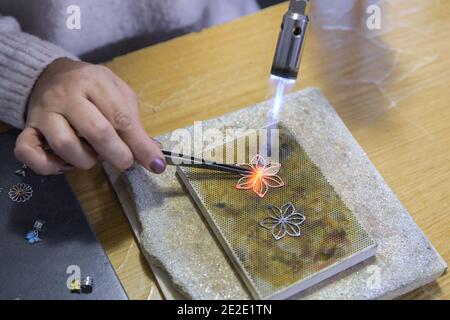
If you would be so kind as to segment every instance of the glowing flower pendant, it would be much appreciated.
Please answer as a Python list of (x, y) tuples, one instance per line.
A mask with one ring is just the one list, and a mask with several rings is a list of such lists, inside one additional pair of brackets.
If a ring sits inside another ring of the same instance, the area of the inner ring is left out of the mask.
[(246, 189), (244, 190), (252, 189), (261, 199), (265, 196), (269, 188), (269, 187), (274, 188), (285, 186), (283, 180), (276, 174), (280, 171), (281, 164), (277, 163), (268, 163), (261, 155), (257, 155), (252, 159), (250, 164), (244, 164), (241, 166), (248, 166), (251, 172), (250, 174), (243, 174), (236, 186), (237, 189)]

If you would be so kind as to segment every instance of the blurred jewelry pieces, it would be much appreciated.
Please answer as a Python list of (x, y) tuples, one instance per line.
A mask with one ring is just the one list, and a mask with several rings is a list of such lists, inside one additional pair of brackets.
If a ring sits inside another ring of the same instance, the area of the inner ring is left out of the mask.
[(46, 222), (42, 220), (36, 220), (34, 224), (34, 230), (38, 230), (36, 231), (40, 232), (44, 231)]
[(261, 199), (265, 196), (268, 191), (269, 187), (274, 188), (280, 187), (284, 186), (284, 182), (277, 174), (281, 167), (281, 163), (269, 163), (260, 155), (256, 155), (249, 164), (242, 164), (251, 170), (249, 174), (242, 174), (242, 178), (240, 178), (236, 186), (237, 189), (252, 189)]
[(42, 240), (39, 237), (39, 232), (36, 230), (32, 230), (28, 232), (27, 232), (25, 236), (25, 237), (29, 244), (34, 244), (39, 242)]
[(269, 217), (260, 222), (261, 226), (271, 231), (272, 234), (276, 241), (280, 240), (286, 236), (286, 234), (293, 237), (299, 237), (301, 234), (300, 229), (300, 225), (304, 223), (305, 219), (304, 215), (296, 211), (296, 209), (292, 203), (286, 203), (281, 209), (275, 206), (269, 206)]
[(20, 203), (23, 203), (27, 201), (31, 198), (33, 194), (33, 190), (32, 187), (27, 184), (23, 183), (19, 183), (11, 187), (11, 188), (8, 193), (9, 196), (12, 201)]
[(89, 294), (93, 291), (93, 278), (89, 276), (88, 276), (84, 278), (83, 278), (81, 282), (81, 289), (82, 293)]
[(34, 227), (33, 230), (28, 231), (25, 236), (29, 244), (34, 244), (40, 242), (41, 240), (39, 236), (39, 233), (43, 231), (45, 228), (45, 221), (41, 220), (36, 220), (33, 227)]
[(81, 284), (79, 279), (73, 279), (70, 284), (70, 289), (71, 293), (80, 293), (81, 291)]
[(16, 175), (24, 177), (26, 176), (25, 171), (21, 169), (15, 171)]

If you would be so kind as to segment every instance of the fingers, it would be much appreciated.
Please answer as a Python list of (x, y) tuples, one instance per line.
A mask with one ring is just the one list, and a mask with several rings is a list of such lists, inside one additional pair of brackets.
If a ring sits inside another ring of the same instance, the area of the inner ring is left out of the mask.
[(88, 92), (89, 97), (109, 121), (122, 139), (130, 149), (135, 159), (146, 168), (155, 173), (160, 173), (164, 172), (166, 165), (164, 157), (158, 144), (153, 140), (149, 138), (140, 121), (138, 99), (132, 90), (119, 78), (111, 72), (112, 81), (106, 81), (99, 84), (101, 90), (96, 89)]
[[(57, 166), (66, 161), (74, 166), (84, 169), (92, 167), (97, 155), (121, 171), (128, 169), (136, 158), (147, 169), (159, 174), (164, 171), (166, 166), (163, 155), (157, 143), (149, 138), (141, 124), (139, 113), (138, 100), (132, 90), (119, 78), (107, 68), (73, 61), (60, 59), (50, 65), (38, 82), (29, 101), (27, 121), (29, 127), (37, 129), (34, 133), (30, 128), (22, 135), (29, 140), (26, 144), (21, 144), (18, 153), (21, 158), (34, 163), (40, 172), (54, 172)], [(41, 132), (56, 155), (48, 155), (38, 143)], [(25, 151), (29, 152), (33, 156), (27, 155)], [(29, 146), (34, 143), (33, 147)]]
[(63, 160), (56, 155), (47, 153), (44, 149), (43, 140), (41, 134), (35, 129), (27, 126), (17, 138), (14, 152), (17, 159), (21, 162), (25, 164), (38, 174), (45, 175), (52, 175), (61, 174), (74, 168), (69, 165)]
[(129, 148), (118, 135), (116, 131), (110, 123), (97, 108), (97, 107), (88, 100), (79, 98), (73, 101), (71, 106), (68, 107), (65, 115), (68, 121), (72, 126), (82, 137), (86, 139), (89, 143), (102, 158), (121, 171), (128, 169), (133, 163), (133, 156)]
[(78, 168), (89, 170), (96, 164), (97, 159), (97, 155), (89, 145), (81, 140), (76, 134), (73, 129), (64, 117), (56, 113), (49, 113), (45, 119), (40, 124), (40, 130), (50, 147), (57, 155), (68, 163)]
[(162, 153), (158, 145), (154, 141), (150, 139), (146, 133), (143, 128), (138, 127), (132, 130), (127, 130), (121, 133), (121, 136), (131, 149), (134, 156), (136, 160), (146, 168), (151, 171), (158, 174), (164, 172), (166, 168), (166, 164)]

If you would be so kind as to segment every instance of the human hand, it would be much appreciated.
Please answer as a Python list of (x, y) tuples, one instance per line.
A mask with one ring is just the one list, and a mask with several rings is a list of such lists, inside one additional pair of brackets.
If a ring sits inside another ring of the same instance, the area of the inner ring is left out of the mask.
[(37, 80), (29, 99), (26, 126), (16, 141), (15, 154), (16, 158), (39, 174), (46, 175), (61, 174), (74, 168), (89, 169), (93, 167), (99, 158), (106, 161), (121, 171), (128, 169), (135, 160), (154, 173), (162, 173), (166, 167), (163, 155), (157, 142), (148, 137), (140, 122), (138, 98), (131, 88), (108, 68), (68, 59), (58, 59), (49, 65)]

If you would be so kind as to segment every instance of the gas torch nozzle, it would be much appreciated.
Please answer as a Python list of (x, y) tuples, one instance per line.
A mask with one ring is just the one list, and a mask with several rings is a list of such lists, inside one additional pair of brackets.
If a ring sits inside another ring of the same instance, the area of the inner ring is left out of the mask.
[(308, 0), (291, 0), (289, 4), (289, 8), (283, 17), (272, 67), (271, 72), (273, 76), (294, 80), (297, 79), (300, 63), (305, 36), (309, 19), (306, 12)]

